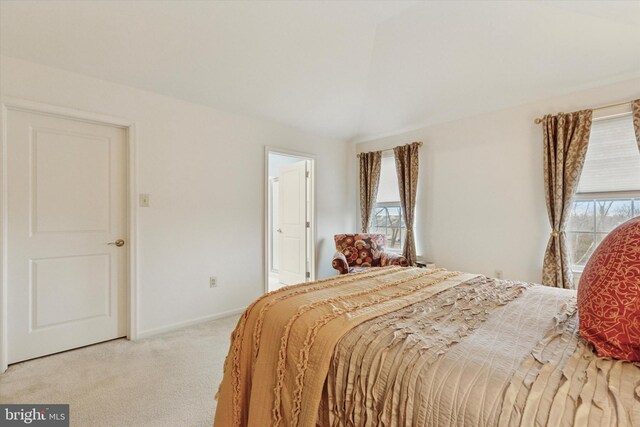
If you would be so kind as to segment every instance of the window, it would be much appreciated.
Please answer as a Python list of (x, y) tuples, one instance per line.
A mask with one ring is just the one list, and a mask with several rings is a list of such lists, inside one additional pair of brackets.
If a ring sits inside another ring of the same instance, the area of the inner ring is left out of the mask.
[(594, 120), (592, 127), (588, 151), (586, 157), (576, 196), (572, 205), (567, 227), (568, 244), (571, 252), (574, 271), (580, 273), (597, 246), (609, 232), (622, 223), (640, 214), (640, 153), (635, 139), (631, 115), (626, 115)]
[(376, 203), (373, 211), (369, 229), (370, 233), (378, 233), (387, 235), (387, 249), (394, 251), (402, 251), (406, 230), (401, 208), (399, 191), (395, 163), (395, 159), (392, 154), (382, 157), (381, 174)]
[(572, 258), (574, 270), (581, 271), (597, 246), (609, 232), (622, 223), (640, 214), (640, 197), (636, 198), (621, 198), (615, 199), (595, 198), (578, 200), (574, 201), (569, 220), (567, 235), (569, 239), (569, 244), (572, 249)]

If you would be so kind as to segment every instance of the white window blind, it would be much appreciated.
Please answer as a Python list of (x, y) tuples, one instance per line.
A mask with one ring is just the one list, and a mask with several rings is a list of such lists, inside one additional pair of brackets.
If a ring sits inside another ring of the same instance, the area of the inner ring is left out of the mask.
[(376, 203), (382, 203), (399, 202), (400, 198), (398, 184), (395, 162), (395, 159), (393, 155), (382, 156), (381, 165), (381, 172)]
[(594, 121), (592, 125), (589, 146), (587, 152), (584, 166), (577, 191), (581, 193), (622, 191), (640, 191), (640, 152), (636, 143), (631, 114), (623, 116)]

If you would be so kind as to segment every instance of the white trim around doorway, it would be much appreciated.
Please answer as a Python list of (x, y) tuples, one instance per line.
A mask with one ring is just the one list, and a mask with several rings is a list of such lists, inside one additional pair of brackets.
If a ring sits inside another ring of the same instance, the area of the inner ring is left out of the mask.
[(317, 277), (316, 247), (317, 225), (317, 210), (316, 195), (317, 187), (315, 169), (316, 171), (316, 157), (314, 154), (306, 153), (270, 146), (265, 146), (264, 161), (264, 185), (263, 224), (264, 228), (263, 239), (263, 257), (264, 275), (263, 279), (264, 293), (269, 292), (269, 275), (270, 271), (269, 258), (270, 243), (269, 232), (269, 154), (278, 154), (286, 156), (299, 158), (302, 160), (309, 160), (311, 165), (310, 168), (311, 188), (310, 237), (309, 271), (310, 275), (309, 281), (315, 281)]
[(9, 110), (24, 111), (63, 117), (87, 122), (120, 127), (126, 130), (127, 154), (127, 211), (129, 255), (127, 276), (128, 326), (127, 339), (132, 340), (138, 339), (138, 282), (137, 259), (137, 219), (138, 215), (137, 190), (136, 126), (134, 121), (126, 119), (64, 107), (6, 97), (0, 97), (0, 104), (1, 117), (0, 122), (1, 157), (0, 166), (0, 186), (2, 196), (0, 200), (1, 223), (0, 230), (0, 333), (0, 374), (6, 370), (8, 365), (8, 340), (7, 333), (8, 327), (7, 292), (8, 288), (7, 277), (8, 260), (7, 251), (7, 217), (8, 213), (7, 198), (8, 183), (7, 178), (7, 122)]

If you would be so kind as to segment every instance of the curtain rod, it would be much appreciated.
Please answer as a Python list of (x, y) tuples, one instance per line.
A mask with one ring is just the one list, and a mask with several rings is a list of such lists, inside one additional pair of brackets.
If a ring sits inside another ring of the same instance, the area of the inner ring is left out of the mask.
[[(590, 109), (594, 111), (596, 110), (600, 110), (628, 104), (630, 104), (634, 101), (625, 101), (623, 102), (616, 103), (605, 105), (599, 106), (592, 108)], [(541, 124), (542, 122), (542, 118), (536, 118), (534, 121), (535, 124)]]
[[(393, 151), (395, 149), (391, 148), (388, 148), (390, 149), (378, 150), (374, 150), (376, 151), (385, 152), (389, 151)], [(423, 146), (423, 142), (422, 141), (418, 141), (418, 146), (421, 147)], [(359, 159), (360, 155), (360, 154), (364, 154), (362, 153), (358, 153), (357, 156)]]

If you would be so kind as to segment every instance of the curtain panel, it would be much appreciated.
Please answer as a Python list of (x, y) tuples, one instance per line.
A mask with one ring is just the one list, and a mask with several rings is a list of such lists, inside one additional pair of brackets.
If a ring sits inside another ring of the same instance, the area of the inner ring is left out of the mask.
[(416, 253), (414, 231), (414, 218), (417, 186), (419, 167), (419, 142), (415, 142), (402, 146), (395, 147), (394, 152), (399, 188), (400, 200), (406, 228), (406, 236), (403, 248), (403, 256), (407, 259), (409, 266), (415, 266), (416, 262)]
[(637, 100), (632, 101), (633, 124), (634, 126), (635, 134), (637, 142), (639, 148), (640, 150), (640, 99), (635, 99)]
[(360, 153), (359, 158), (360, 166), (360, 199), (361, 221), (361, 233), (367, 233), (369, 226), (372, 211), (376, 201), (377, 193), (380, 178), (382, 151), (374, 151), (376, 152)]
[(564, 288), (574, 288), (570, 254), (568, 248), (565, 230), (570, 212), (572, 200), (575, 194), (584, 163), (589, 141), (592, 119), (592, 110), (584, 110), (578, 112), (544, 116), (542, 121), (544, 140), (544, 174), (546, 203), (550, 224), (552, 229), (544, 257), (542, 282), (546, 285)]

